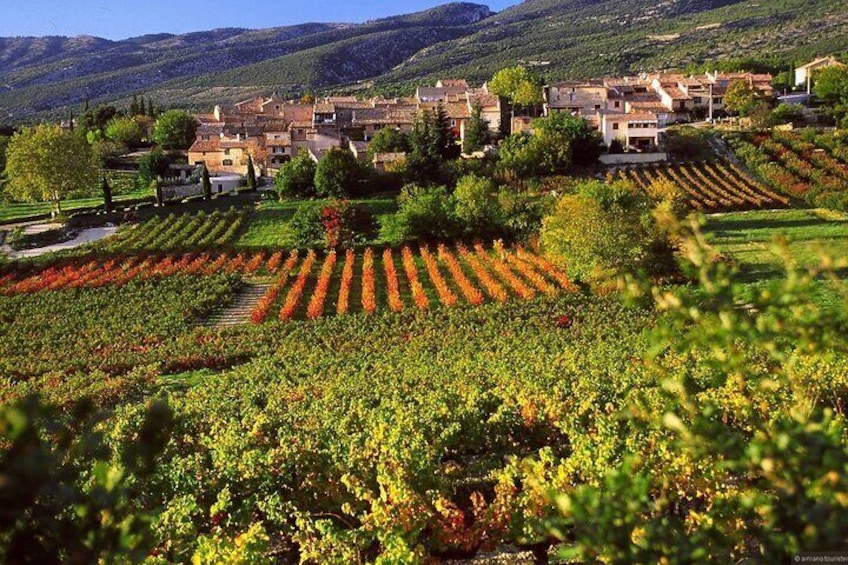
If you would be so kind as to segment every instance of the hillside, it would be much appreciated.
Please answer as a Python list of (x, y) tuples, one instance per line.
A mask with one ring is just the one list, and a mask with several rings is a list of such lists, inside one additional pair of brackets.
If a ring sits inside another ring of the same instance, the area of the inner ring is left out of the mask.
[(522, 63), (534, 66), (549, 79), (597, 76), (682, 67), (692, 64), (750, 56), (787, 64), (819, 55), (848, 53), (848, 0), (631, 0), (625, 3), (609, 0), (529, 0), (496, 14), (480, 4), (453, 3), (422, 12), (355, 24), (308, 24), (262, 30), (225, 29), (182, 35), (150, 35), (118, 42), (89, 37), (0, 39), (0, 114), (8, 122), (39, 115), (60, 115), (85, 99), (125, 103), (135, 93), (145, 93), (161, 104), (198, 108), (276, 91), (284, 93), (345, 87), (386, 89), (447, 75), (462, 75), (481, 82), (502, 66)]
[(848, 52), (848, 0), (667, 0), (658, 3), (652, 0), (631, 0), (625, 3), (609, 0), (528, 0), (485, 21), (476, 34), (430, 48), (379, 80), (384, 85), (425, 77), (433, 78), (447, 70), (479, 80), (489, 77), (493, 70), (518, 62), (534, 65), (548, 78), (591, 77), (684, 67), (689, 64), (724, 60), (748, 56), (783, 61), (811, 58), (818, 54)]
[[(297, 85), (314, 86), (332, 85), (382, 74), (426, 46), (456, 38), (474, 31), (473, 24), (491, 15), (488, 7), (467, 3), (453, 3), (418, 13), (376, 20), (357, 25), (313, 23), (261, 30), (225, 29), (182, 35), (151, 35), (120, 41), (110, 41), (92, 37), (0, 38), (0, 115), (11, 122), (79, 103), (87, 98), (94, 102), (123, 100), (135, 93), (148, 93), (171, 81), (178, 80), (173, 95), (158, 93), (163, 103), (186, 103), (192, 77), (204, 77), (196, 85), (207, 88), (217, 82), (239, 86), (281, 86), (285, 91)], [(253, 64), (277, 60), (278, 66), (251, 68)], [(282, 68), (286, 71), (275, 81), (261, 75), (275, 73)], [(358, 53), (360, 58), (351, 57), (342, 68), (338, 62)]]

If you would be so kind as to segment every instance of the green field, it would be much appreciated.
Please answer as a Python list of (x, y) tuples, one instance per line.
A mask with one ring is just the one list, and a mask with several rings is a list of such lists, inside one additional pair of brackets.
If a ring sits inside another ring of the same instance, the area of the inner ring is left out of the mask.
[(782, 248), (777, 241), (785, 240), (786, 248), (799, 267), (817, 267), (822, 251), (836, 258), (848, 258), (848, 215), (824, 210), (777, 210), (735, 213), (710, 216), (706, 228), (710, 242), (722, 251), (731, 255), (742, 266), (742, 280), (751, 282), (778, 276), (783, 272)]
[[(54, 207), (52, 203), (46, 202), (27, 203), (7, 202), (0, 199), (0, 223), (10, 223), (18, 220), (22, 221), (37, 216), (50, 214)], [(103, 206), (103, 197), (93, 197), (67, 200), (62, 202), (62, 210), (66, 212)], [(138, 190), (131, 192), (114, 196), (114, 202), (143, 198), (149, 196), (150, 190)]]
[[(299, 207), (305, 205), (311, 205), (310, 201), (288, 200), (284, 201), (263, 202), (252, 217), (249, 226), (235, 244), (236, 248), (294, 248), (293, 237), (288, 224)], [(389, 215), (396, 211), (396, 203), (393, 197), (380, 197), (359, 200), (354, 199), (349, 202), (355, 205), (359, 205), (369, 212), (379, 221), (381, 217)], [(379, 241), (373, 241), (369, 243), (382, 243)]]

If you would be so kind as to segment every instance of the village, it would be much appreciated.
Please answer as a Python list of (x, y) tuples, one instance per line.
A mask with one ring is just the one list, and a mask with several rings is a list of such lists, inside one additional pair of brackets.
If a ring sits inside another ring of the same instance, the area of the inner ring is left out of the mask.
[[(772, 74), (722, 73), (716, 71), (698, 76), (659, 73), (628, 77), (554, 82), (541, 88), (541, 105), (511, 107), (508, 100), (491, 92), (488, 83), (473, 88), (465, 79), (442, 79), (433, 86), (418, 86), (414, 97), (361, 99), (349, 96), (331, 96), (311, 102), (284, 100), (274, 97), (252, 99), (232, 105), (218, 105), (212, 112), (194, 115), (199, 123), (196, 140), (187, 153), (189, 165), (205, 165), (215, 176), (246, 175), (249, 155), (259, 175), (273, 177), (284, 162), (304, 154), (317, 162), (331, 148), (348, 148), (359, 160), (368, 161), (368, 144), (376, 132), (385, 127), (410, 132), (422, 112), (434, 113), (440, 106), (447, 114), (456, 139), (461, 145), (465, 139), (468, 123), (477, 108), (485, 121), (493, 141), (509, 134), (530, 131), (533, 118), (564, 112), (586, 119), (601, 135), (607, 148), (620, 144), (621, 152), (648, 153), (659, 151), (667, 126), (726, 117), (724, 95), (732, 83), (745, 82), (767, 100), (775, 100)], [(797, 87), (806, 87), (812, 71), (839, 63), (834, 58), (823, 58), (796, 69)], [(378, 170), (404, 159), (404, 154), (376, 153), (371, 162)]]

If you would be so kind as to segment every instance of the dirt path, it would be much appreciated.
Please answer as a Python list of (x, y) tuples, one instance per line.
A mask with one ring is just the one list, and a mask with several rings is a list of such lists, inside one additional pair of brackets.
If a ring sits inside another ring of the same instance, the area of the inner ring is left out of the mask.
[(5, 242), (0, 250), (11, 259), (17, 259), (38, 257), (45, 254), (60, 251), (68, 250), (77, 248), (88, 243), (99, 241), (114, 234), (119, 228), (113, 226), (109, 227), (101, 227), (82, 230), (78, 236), (73, 239), (60, 243), (44, 247), (16, 251), (7, 244)]

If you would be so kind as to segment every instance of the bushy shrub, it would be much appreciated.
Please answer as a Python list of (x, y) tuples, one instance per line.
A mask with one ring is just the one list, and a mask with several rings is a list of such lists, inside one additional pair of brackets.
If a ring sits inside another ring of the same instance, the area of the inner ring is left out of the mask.
[(351, 152), (339, 149), (332, 149), (323, 156), (316, 167), (314, 181), (316, 194), (323, 197), (344, 197), (363, 193), (361, 185), (362, 181), (366, 180), (366, 172), (363, 166)]
[(504, 220), (504, 216), (500, 201), (497, 196), (497, 189), (493, 181), (487, 178), (471, 175), (461, 178), (454, 192), (455, 208), (456, 219), (463, 224), (463, 230), (467, 235), (484, 238), (500, 235)]
[(330, 199), (302, 204), (294, 214), (289, 224), (295, 246), (303, 248), (321, 246), (331, 249), (349, 247), (357, 243), (364, 243), (374, 236), (378, 229), (375, 218), (366, 210), (343, 199)]
[(315, 196), (315, 180), (316, 166), (313, 160), (307, 155), (302, 155), (282, 165), (276, 176), (275, 182), (280, 198), (303, 197)]
[(296, 247), (312, 247), (323, 242), (324, 233), (322, 212), (323, 207), (320, 203), (311, 202), (300, 205), (289, 222), (293, 242)]
[(629, 183), (620, 181), (611, 184), (592, 180), (579, 185), (575, 194), (563, 196), (557, 204), (553, 213), (544, 219), (541, 235), (541, 240), (544, 250), (559, 262), (567, 266), (569, 274), (579, 280), (593, 284), (607, 281), (615, 275), (650, 268), (653, 264), (651, 251), (658, 236), (650, 212), (650, 203), (644, 195)]
[(408, 240), (435, 240), (456, 238), (461, 232), (461, 227), (457, 219), (455, 209), (455, 200), (445, 187), (421, 187), (410, 185), (403, 189), (398, 199), (399, 208), (397, 213), (385, 220), (381, 228), (383, 238), (396, 244)]

